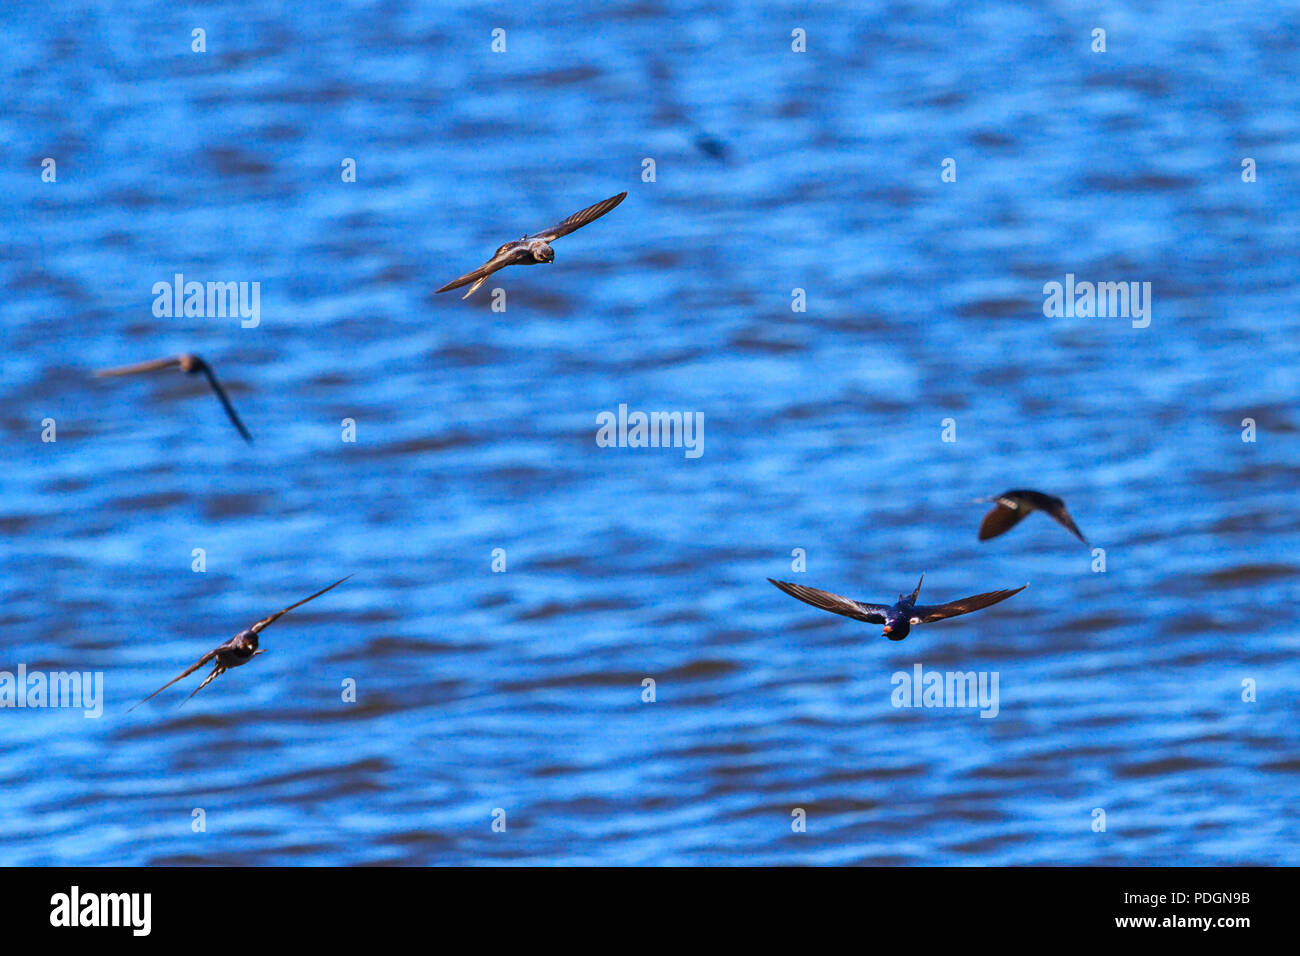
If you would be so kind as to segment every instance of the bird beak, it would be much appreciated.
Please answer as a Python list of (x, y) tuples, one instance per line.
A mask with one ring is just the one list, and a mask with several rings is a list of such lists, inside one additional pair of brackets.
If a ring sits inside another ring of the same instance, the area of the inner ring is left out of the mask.
[(888, 634), (892, 632), (892, 627), (888, 626), (883, 626), (883, 633)]

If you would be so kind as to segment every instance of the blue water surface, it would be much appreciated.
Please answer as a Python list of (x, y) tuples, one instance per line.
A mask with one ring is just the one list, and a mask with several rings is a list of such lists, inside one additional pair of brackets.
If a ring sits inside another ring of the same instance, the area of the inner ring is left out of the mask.
[[(0, 670), (102, 672), (106, 702), (97, 720), (72, 709), (0, 709), (0, 864), (1300, 864), (1300, 630), (1296, 627), (1300, 226), (1300, 14), (1292, 4), (724, 3), (666, 0), (487, 5), (389, 2), (333, 4), (78, 2), (7, 7), (0, 16), (0, 622)], [(803, 606), (765, 583), (772, 576), (876, 601), (911, 589), (922, 571), (930, 601), (1030, 583), (1006, 604), (886, 642), (874, 627)], [(625, 189), (621, 207), (557, 244), (555, 264), (503, 271), (467, 301), (434, 290), (482, 262), (497, 246)], [(241, 628), (349, 573), (353, 579), (265, 630), (262, 655), (179, 706), (198, 674), (128, 714), (126, 709)], [(704, 415), (703, 450), (598, 447), (596, 416), (619, 407)], [(260, 318), (154, 315), (154, 286), (174, 277), (260, 283)], [(997, 674), (1000, 709), (894, 707), (892, 675), (923, 669)], [(1151, 283), (1150, 320), (1044, 314), (1044, 285), (1066, 279)], [(995, 541), (977, 543), (982, 497), (1020, 486), (1062, 494), (1097, 554), (1040, 514)], [(202, 380), (173, 372), (104, 381), (93, 370), (189, 351), (210, 361), (256, 440), (243, 444)]]

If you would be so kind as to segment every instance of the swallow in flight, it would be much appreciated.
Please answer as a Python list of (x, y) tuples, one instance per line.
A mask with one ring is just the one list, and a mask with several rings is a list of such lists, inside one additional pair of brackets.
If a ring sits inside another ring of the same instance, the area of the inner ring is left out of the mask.
[(237, 415), (229, 399), (208, 364), (198, 356), (188, 353), (177, 356), (144, 362), (132, 365), (97, 371), (95, 377), (115, 377), (150, 372), (162, 369), (176, 367), (188, 374), (203, 373), (222, 404), (229, 418), (245, 440), (251, 444), (251, 436)]
[(259, 633), (265, 628), (286, 613), (318, 597), (347, 580), (350, 575), (318, 592), (257, 622), (206, 654), (198, 661), (178, 676), (141, 701), (129, 708), (128, 712), (210, 662), (215, 661), (215, 667), (182, 704), (186, 702), (213, 680), (231, 668), (241, 666), (266, 650), (259, 648)]
[(910, 596), (901, 595), (894, 605), (872, 604), (855, 601), (829, 592), (768, 578), (769, 582), (782, 591), (812, 606), (861, 621), (884, 625), (882, 634), (893, 641), (900, 641), (907, 637), (913, 625), (933, 622), (983, 609), (1006, 599), (1023, 590), (1027, 586), (984, 593), (937, 605), (919, 605), (915, 603), (921, 587), (920, 581)]
[(1033, 490), (1013, 490), (994, 498), (979, 500), (996, 502), (996, 506), (984, 516), (977, 537), (982, 541), (997, 537), (1012, 528), (1031, 512), (1038, 510), (1046, 512), (1087, 546), (1088, 543), (1070, 516), (1062, 499)]
[(462, 298), (466, 298), (479, 288), (490, 275), (507, 266), (554, 262), (554, 252), (550, 243), (586, 225), (615, 208), (627, 196), (626, 191), (575, 213), (553, 227), (531, 236), (527, 235), (518, 240), (506, 243), (498, 248), (489, 261), (479, 268), (454, 280), (436, 291), (440, 293), (473, 283)]

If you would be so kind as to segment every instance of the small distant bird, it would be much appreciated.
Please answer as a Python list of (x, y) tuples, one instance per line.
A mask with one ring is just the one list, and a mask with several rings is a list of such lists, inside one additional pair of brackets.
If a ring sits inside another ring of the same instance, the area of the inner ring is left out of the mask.
[(995, 502), (996, 506), (984, 516), (977, 537), (982, 541), (997, 537), (1012, 528), (1031, 512), (1038, 510), (1046, 512), (1087, 546), (1087, 542), (1067, 511), (1065, 504), (1061, 498), (1030, 490), (1012, 490), (997, 497), (978, 500)]
[(247, 442), (252, 443), (251, 436), (235, 412), (232, 405), (208, 364), (199, 355), (187, 354), (144, 362), (132, 365), (97, 371), (95, 377), (115, 377), (150, 372), (162, 369), (176, 367), (188, 374), (203, 373), (222, 404), (229, 418)]
[(554, 262), (554, 252), (549, 243), (586, 225), (615, 208), (627, 196), (626, 191), (575, 213), (553, 227), (531, 236), (525, 235), (520, 240), (509, 242), (499, 247), (488, 262), (479, 268), (458, 278), (436, 291), (440, 293), (473, 283), (462, 298), (466, 298), (479, 288), (490, 275), (507, 266)]
[(993, 591), (972, 596), (939, 605), (916, 605), (916, 601), (924, 578), (923, 573), (916, 589), (908, 597), (900, 594), (897, 602), (891, 606), (863, 603), (828, 592), (791, 583), (768, 579), (771, 584), (788, 594), (814, 607), (866, 622), (884, 625), (882, 633), (892, 641), (900, 641), (907, 637), (913, 625), (933, 622), (979, 610), (1000, 602), (1024, 590), (1027, 585), (1014, 589)]
[(693, 142), (697, 149), (709, 156), (720, 161), (725, 161), (728, 157), (728, 148), (725, 142), (710, 133), (700, 131), (694, 138)]
[(229, 669), (243, 665), (266, 649), (260, 649), (258, 636), (261, 631), (286, 613), (318, 597), (347, 580), (351, 574), (326, 588), (257, 622), (205, 655), (201, 659), (178, 676), (141, 701), (129, 708), (128, 712), (212, 661), (216, 662), (214, 668), (201, 683), (182, 704), (188, 701), (200, 690)]

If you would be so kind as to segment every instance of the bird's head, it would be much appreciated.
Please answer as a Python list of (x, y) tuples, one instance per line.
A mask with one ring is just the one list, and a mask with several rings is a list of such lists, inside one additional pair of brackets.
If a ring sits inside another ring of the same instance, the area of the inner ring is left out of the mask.
[(883, 635), (894, 641), (901, 641), (910, 634), (911, 621), (908, 609), (900, 610), (891, 607), (886, 613), (886, 620), (882, 630)]
[(554, 261), (554, 252), (552, 247), (548, 243), (543, 240), (533, 240), (528, 247), (534, 258), (535, 262), (540, 263), (549, 263)]

